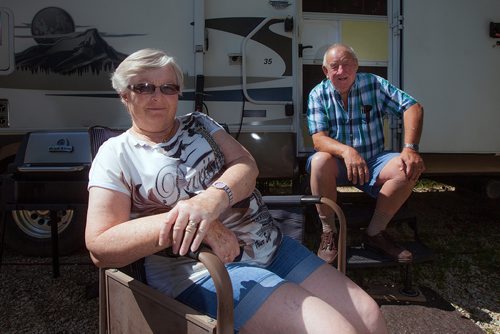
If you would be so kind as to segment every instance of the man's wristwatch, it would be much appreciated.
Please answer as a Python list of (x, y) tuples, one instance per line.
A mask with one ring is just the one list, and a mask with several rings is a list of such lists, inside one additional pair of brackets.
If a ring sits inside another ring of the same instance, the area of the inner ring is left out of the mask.
[(409, 148), (415, 151), (415, 152), (419, 152), (419, 146), (418, 144), (406, 143), (404, 144), (404, 148)]
[(231, 190), (226, 183), (225, 183), (221, 181), (216, 181), (210, 186), (217, 189), (222, 190), (226, 193), (229, 199), (229, 205), (232, 206), (233, 204), (233, 194)]

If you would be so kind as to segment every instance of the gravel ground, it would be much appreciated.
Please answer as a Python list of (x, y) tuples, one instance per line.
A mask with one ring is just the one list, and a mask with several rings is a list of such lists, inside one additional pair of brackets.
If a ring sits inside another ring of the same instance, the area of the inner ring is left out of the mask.
[[(499, 267), (500, 201), (487, 199), (475, 193), (454, 191), (452, 187), (431, 184), (423, 188), (417, 188), (409, 203), (410, 208), (417, 214), (421, 238), (436, 253), (434, 262), (414, 265), (414, 283), (428, 299), (426, 303), (410, 302), (382, 303), (382, 309), (392, 333), (494, 333), (500, 333)], [(92, 292), (98, 282), (98, 273), (84, 250), (74, 255), (61, 258), (61, 275), (57, 278), (52, 278), (50, 259), (42, 258), (28, 258), (13, 253), (7, 249), (4, 253), (3, 264), (0, 270), (0, 333), (98, 333), (98, 300)], [(351, 277), (369, 290), (375, 286), (400, 287), (400, 272), (398, 267), (349, 271)], [(407, 233), (402, 227), (395, 230), (403, 236)]]
[[(417, 215), (420, 238), (436, 253), (433, 262), (414, 265), (413, 275), (415, 284), (425, 292), (430, 292), (431, 300), (425, 307), (418, 310), (408, 311), (408, 307), (402, 302), (396, 312), (407, 313), (409, 330), (401, 331), (401, 321), (394, 318), (394, 310), (389, 306), (382, 307), (393, 333), (475, 333), (474, 328), (468, 326), (473, 323), (485, 333), (494, 334), (500, 333), (500, 291), (499, 287), (500, 277), (499, 263), (500, 253), (499, 247), (500, 227), (500, 200), (487, 198), (480, 193), (466, 188), (458, 188), (438, 183), (430, 183), (423, 187), (417, 187), (409, 202), (409, 208)], [(385, 269), (365, 271), (363, 279), (359, 284), (367, 287), (381, 285), (400, 286), (400, 270), (389, 268)], [(467, 323), (456, 321), (448, 323), (442, 318), (430, 319), (445, 308), (450, 307), (462, 319), (468, 319)], [(432, 326), (426, 328), (421, 326), (422, 331), (415, 330), (416, 325), (412, 320)], [(440, 303), (433, 303), (432, 296), (435, 292), (442, 299)], [(403, 237), (407, 231), (396, 229)]]
[(2, 267), (0, 271), (0, 333), (98, 333), (98, 299), (89, 293), (91, 289), (95, 287), (98, 281), (98, 272), (85, 252), (71, 256), (61, 257), (60, 277), (53, 279), (50, 259), (34, 258), (29, 258), (14, 254), (7, 250), (4, 254)]

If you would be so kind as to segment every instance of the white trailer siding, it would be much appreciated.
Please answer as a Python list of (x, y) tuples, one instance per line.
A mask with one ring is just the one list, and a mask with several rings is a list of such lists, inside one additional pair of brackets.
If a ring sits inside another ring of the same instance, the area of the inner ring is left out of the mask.
[(446, 1), (424, 0), (414, 1), (403, 1), (403, 16), (402, 87), (422, 103), (425, 109), (424, 131), (421, 142), (421, 151), (427, 153), (500, 153), (500, 47), (495, 44), (499, 39), (489, 37), (489, 22), (500, 22), (500, 0), (454, 0)]

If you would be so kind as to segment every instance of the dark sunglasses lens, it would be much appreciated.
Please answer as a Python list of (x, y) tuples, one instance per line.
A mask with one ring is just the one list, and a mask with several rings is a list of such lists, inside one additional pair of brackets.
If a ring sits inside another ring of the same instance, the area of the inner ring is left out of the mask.
[[(139, 84), (127, 86), (137, 94), (153, 94), (155, 91), (157, 86), (153, 84), (147, 83), (141, 83)], [(179, 93), (180, 86), (173, 84), (166, 84), (164, 85), (159, 86), (159, 88), (162, 94), (167, 95), (175, 95)]]
[(142, 84), (133, 85), (132, 87), (133, 91), (139, 94), (151, 94), (155, 91), (156, 87), (154, 85), (145, 83), (140, 83)]
[(168, 95), (173, 95), (178, 94), (179, 90), (179, 86), (172, 84), (166, 84), (160, 86), (160, 90), (163, 94)]

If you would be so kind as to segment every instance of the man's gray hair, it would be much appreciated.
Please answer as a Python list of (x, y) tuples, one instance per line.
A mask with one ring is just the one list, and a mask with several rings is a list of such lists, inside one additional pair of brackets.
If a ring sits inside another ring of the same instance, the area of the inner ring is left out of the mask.
[(330, 45), (325, 52), (323, 58), (323, 66), (327, 67), (328, 65), (326, 60), (329, 53), (334, 49), (340, 48), (345, 49), (346, 52), (358, 63), (358, 59), (356, 54), (354, 50), (351, 46), (345, 44), (339, 43), (335, 43), (331, 45)]

